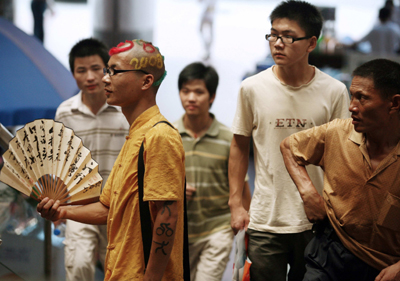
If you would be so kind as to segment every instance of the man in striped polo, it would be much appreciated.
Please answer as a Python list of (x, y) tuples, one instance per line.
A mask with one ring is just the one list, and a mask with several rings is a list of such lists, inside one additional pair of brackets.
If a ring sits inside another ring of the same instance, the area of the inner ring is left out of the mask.
[[(105, 184), (120, 150), (124, 143), (129, 130), (129, 125), (119, 107), (107, 105), (103, 81), (103, 69), (107, 64), (109, 57), (107, 47), (101, 42), (92, 38), (79, 41), (71, 50), (69, 56), (70, 69), (80, 90), (78, 94), (60, 104), (57, 110), (55, 120), (65, 123), (64, 125), (73, 129), (76, 135), (82, 139), (84, 145), (90, 150), (94, 160), (99, 163), (99, 172), (103, 178), (103, 184)], [(107, 225), (91, 225), (69, 220), (66, 225), (66, 234), (64, 254), (65, 258), (66, 280), (94, 280), (95, 272), (95, 264), (98, 258), (104, 267), (105, 258), (107, 247)]]
[[(178, 83), (180, 97), (185, 113), (182, 118), (175, 122), (181, 136), (185, 152), (185, 162), (187, 183), (186, 190), (188, 213), (189, 248), (191, 280), (221, 281), (231, 251), (234, 234), (230, 226), (230, 210), (228, 204), (229, 197), (228, 166), (229, 153), (232, 134), (226, 126), (217, 121), (215, 117), (209, 110), (215, 98), (218, 81), (218, 74), (212, 66), (206, 66), (201, 63), (191, 63), (180, 72)], [(248, 200), (244, 201), (244, 208), (248, 210), (250, 203), (250, 193), (247, 181), (244, 190), (244, 197)]]

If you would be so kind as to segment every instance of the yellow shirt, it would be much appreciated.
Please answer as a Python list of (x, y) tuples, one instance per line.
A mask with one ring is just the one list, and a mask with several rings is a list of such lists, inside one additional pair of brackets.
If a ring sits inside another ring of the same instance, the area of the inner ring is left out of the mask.
[(363, 134), (355, 132), (350, 119), (342, 120), (337, 119), (329, 123), (290, 136), (290, 148), (295, 157), (298, 164), (303, 165), (312, 164), (320, 166), (325, 170), (324, 179), (324, 188), (323, 192), (327, 214), (335, 231), (346, 248), (366, 263), (379, 270), (398, 262), (400, 258), (400, 161), (400, 142), (375, 170), (373, 171)]
[(176, 235), (170, 258), (162, 280), (183, 280), (183, 204), (185, 171), (184, 162), (184, 151), (179, 133), (166, 124), (159, 124), (152, 128), (158, 121), (166, 120), (160, 113), (157, 106), (153, 106), (138, 117), (131, 126), (129, 135), (114, 165), (113, 169), (101, 195), (100, 201), (109, 208), (108, 222), (107, 227), (108, 241), (105, 280), (142, 280), (144, 272), (144, 261), (140, 221), (138, 191), (137, 165), (139, 150), (142, 142), (144, 142), (144, 163), (145, 167), (144, 184), (144, 201), (150, 201), (149, 205), (153, 224), (155, 219), (156, 211), (155, 206), (151, 201), (177, 201), (180, 212), (176, 229)]

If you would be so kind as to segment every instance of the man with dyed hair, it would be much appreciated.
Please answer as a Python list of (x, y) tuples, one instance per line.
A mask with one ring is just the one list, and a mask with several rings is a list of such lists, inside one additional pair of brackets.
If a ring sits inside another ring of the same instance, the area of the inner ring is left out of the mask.
[[(100, 202), (78, 207), (60, 207), (59, 202), (46, 198), (36, 207), (43, 217), (54, 221), (65, 218), (91, 224), (107, 224), (108, 234), (108, 248), (105, 267), (105, 280), (183, 280), (184, 276), (183, 268), (184, 186), (185, 171), (184, 162), (184, 153), (179, 133), (167, 123), (166, 119), (161, 115), (156, 104), (156, 94), (160, 85), (166, 74), (163, 58), (158, 49), (148, 42), (141, 40), (123, 42), (110, 50), (110, 59), (103, 78), (108, 104), (120, 106), (130, 126), (129, 135), (114, 165), (113, 169), (100, 197)], [(143, 201), (149, 203), (149, 221), (141, 222), (139, 207), (140, 182), (138, 164), (140, 155), (143, 155), (144, 173), (143, 182)], [(141, 229), (140, 224), (149, 224), (152, 229), (151, 250), (147, 263), (145, 257)], [(142, 143), (144, 149), (143, 153), (139, 153)]]

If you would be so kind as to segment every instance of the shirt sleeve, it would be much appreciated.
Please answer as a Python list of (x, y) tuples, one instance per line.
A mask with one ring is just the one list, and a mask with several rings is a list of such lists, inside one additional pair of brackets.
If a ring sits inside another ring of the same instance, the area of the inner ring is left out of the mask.
[(251, 136), (253, 128), (253, 111), (251, 105), (249, 101), (249, 92), (246, 88), (242, 83), (238, 96), (237, 103), (236, 111), (231, 129), (232, 133), (234, 134), (246, 136)]
[(185, 171), (184, 160), (185, 158), (181, 138), (177, 131), (171, 128), (166, 124), (160, 124), (153, 128), (154, 132), (151, 136), (145, 138), (144, 143), (144, 156), (143, 156), (145, 165), (144, 186), (144, 201), (174, 201), (183, 200), (184, 192), (184, 185)]
[(56, 111), (54, 120), (58, 122), (62, 122), (60, 119), (60, 108), (58, 107)]
[(289, 141), (290, 145), (290, 149), (296, 161), (300, 165), (307, 165), (311, 164), (323, 167), (324, 165), (323, 161), (324, 159), (325, 139), (329, 123), (296, 133), (290, 136)]
[(339, 94), (334, 102), (333, 107), (333, 112), (330, 121), (331, 121), (337, 118), (342, 119), (346, 119), (350, 117), (349, 106), (350, 100), (348, 92), (346, 87), (343, 84), (343, 89), (341, 93)]

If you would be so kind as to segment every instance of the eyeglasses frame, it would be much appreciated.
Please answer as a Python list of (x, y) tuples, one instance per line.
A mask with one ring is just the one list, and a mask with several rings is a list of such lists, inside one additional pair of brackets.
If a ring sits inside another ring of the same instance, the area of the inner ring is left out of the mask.
[[(291, 36), (287, 36), (286, 38), (288, 38), (288, 37), (292, 38), (292, 42), (290, 43), (286, 43), (288, 44), (292, 44), (297, 41), (301, 40), (308, 39), (312, 38), (314, 36), (309, 36), (297, 38), (295, 38)], [(283, 36), (274, 35), (277, 37), (276, 41), (271, 41), (267, 39), (270, 38), (272, 34), (267, 34), (266, 33), (265, 38), (268, 42), (276, 42), (280, 39), (283, 44), (285, 44), (285, 42), (283, 40)]]
[(109, 74), (110, 77), (115, 75), (119, 73), (134, 71), (138, 71), (143, 73), (146, 74), (151, 74), (149, 73), (148, 72), (141, 69), (122, 70), (118, 70), (114, 69), (113, 70), (114, 73), (111, 76), (110, 69), (111, 69), (113, 68), (103, 68), (103, 73), (104, 75)]

